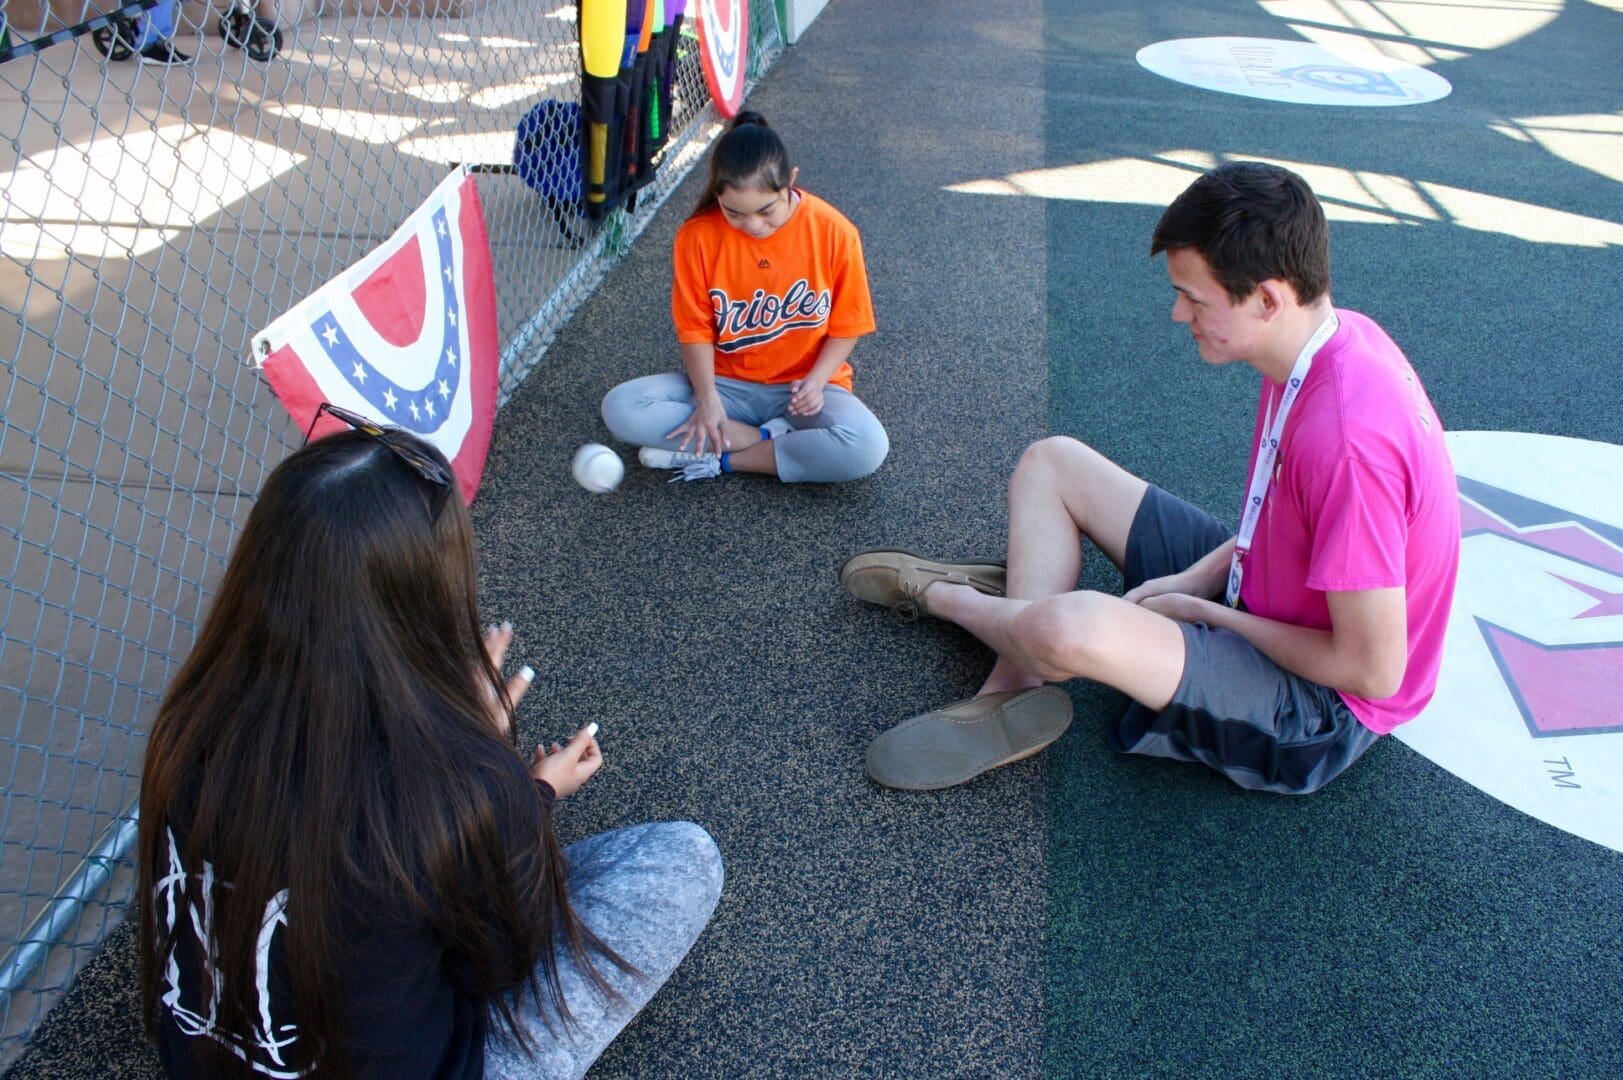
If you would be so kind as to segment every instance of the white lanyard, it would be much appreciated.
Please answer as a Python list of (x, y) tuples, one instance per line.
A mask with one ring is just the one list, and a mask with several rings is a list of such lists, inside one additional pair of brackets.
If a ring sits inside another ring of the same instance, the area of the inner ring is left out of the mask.
[(1263, 429), (1232, 556), (1226, 591), (1226, 601), (1231, 606), (1238, 607), (1243, 574), (1243, 559), (1249, 552), (1273, 475), (1273, 469), (1288, 416), (1311, 367), (1313, 358), (1339, 327), (1339, 317), (1332, 311), (1302, 348), (1285, 385), (1276, 415), (1270, 405), (1263, 422)]

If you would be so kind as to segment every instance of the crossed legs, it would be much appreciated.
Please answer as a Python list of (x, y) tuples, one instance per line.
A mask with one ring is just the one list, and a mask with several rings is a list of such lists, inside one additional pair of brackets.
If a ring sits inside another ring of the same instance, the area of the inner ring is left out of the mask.
[(1051, 438), (1029, 447), (1010, 481), (1008, 567), (999, 579), (983, 564), (933, 562), (900, 550), (863, 553), (847, 561), (840, 580), (858, 598), (899, 608), (906, 604), (964, 627), (997, 652), (997, 661), (975, 697), (911, 718), (878, 735), (869, 746), (866, 771), (878, 784), (924, 791), (964, 782), (980, 773), (1033, 755), (1060, 737), (1071, 721), (1070, 697), (1047, 683), (1083, 677), (1120, 689), (1135, 701), (1111, 727), (1111, 744), (1118, 750), (1205, 764), (1247, 789), (1302, 794), (1322, 786), (1356, 760), (1375, 739), (1337, 691), (1288, 672), (1235, 631), (1179, 622), (1123, 598), (1075, 589), (1082, 565), (1080, 537), (1089, 538), (1132, 579), (1177, 573), (1221, 546), (1228, 532), (1219, 520), (1146, 484), (1075, 439)]
[[(761, 384), (718, 376), (716, 385), (728, 416), (722, 426), (732, 446), (728, 464), (733, 471), (776, 475), (786, 482), (844, 482), (864, 477), (877, 469), (889, 452), (888, 436), (876, 416), (854, 395), (840, 387), (827, 387), (822, 411), (813, 416), (788, 416), (789, 383)], [(629, 380), (608, 391), (601, 406), (606, 427), (618, 438), (637, 446), (681, 450), (680, 441), (666, 437), (694, 413), (693, 387), (685, 375), (672, 372)], [(757, 426), (779, 417), (787, 420), (791, 429), (767, 442)]]
[(1090, 447), (1074, 439), (1053, 436), (1027, 448), (1009, 484), (1008, 572), (1005, 597), (988, 596), (967, 586), (937, 582), (926, 589), (930, 613), (963, 626), (997, 653), (997, 660), (977, 695), (1084, 677), (1109, 684), (1154, 710), (1166, 707), (1176, 690), (1184, 669), (1184, 638), (1176, 622), (1115, 596), (1076, 589), (1082, 567), (1081, 535), (1091, 539), (1119, 568), (1124, 562), (1130, 528), (1148, 485)]

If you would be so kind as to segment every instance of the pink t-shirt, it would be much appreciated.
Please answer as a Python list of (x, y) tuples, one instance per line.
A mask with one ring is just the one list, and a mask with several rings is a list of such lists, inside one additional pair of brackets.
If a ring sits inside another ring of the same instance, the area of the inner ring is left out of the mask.
[[(1418, 713), (1433, 696), (1461, 551), (1457, 481), (1440, 423), (1420, 381), (1400, 349), (1372, 320), (1353, 311), (1337, 310), (1341, 326), (1317, 354), (1289, 415), (1275, 472), (1245, 567), (1241, 598), (1247, 610), (1260, 616), (1314, 629), (1331, 629), (1325, 592), (1405, 587), (1409, 662), (1399, 691), (1379, 701), (1342, 693), (1351, 711), (1370, 729), (1383, 735)], [(1251, 449), (1251, 464), (1255, 463), (1265, 412), (1276, 410), (1284, 387), (1264, 378)]]

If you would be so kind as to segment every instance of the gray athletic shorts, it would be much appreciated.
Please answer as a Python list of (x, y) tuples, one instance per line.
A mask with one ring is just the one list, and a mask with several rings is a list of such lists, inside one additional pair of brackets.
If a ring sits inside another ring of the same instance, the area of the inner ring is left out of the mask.
[[(1159, 713), (1131, 700), (1108, 732), (1113, 746), (1120, 751), (1201, 763), (1219, 771), (1244, 788), (1301, 795), (1319, 789), (1351, 765), (1379, 736), (1358, 721), (1338, 692), (1287, 672), (1235, 632), (1199, 624), (1180, 624), (1187, 650), (1183, 676), (1170, 704)], [(1180, 572), (1231, 538), (1232, 532), (1207, 513), (1150, 484), (1135, 515), (1126, 549), (1125, 588), (1130, 589), (1149, 579)]]

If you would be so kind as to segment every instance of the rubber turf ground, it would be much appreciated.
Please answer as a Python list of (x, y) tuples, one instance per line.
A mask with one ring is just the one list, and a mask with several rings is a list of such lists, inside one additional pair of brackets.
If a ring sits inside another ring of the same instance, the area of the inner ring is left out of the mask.
[[(1341, 110), (1280, 105), (1193, 90), (1138, 69), (1132, 54), (1155, 40), (1221, 34), (1295, 38), (1287, 24), (1256, 3), (912, 3), (836, 0), (751, 94), (799, 159), (803, 184), (843, 209), (863, 231), (881, 330), (856, 351), (857, 388), (891, 430), (893, 456), (871, 480), (836, 489), (794, 489), (750, 477), (677, 487), (635, 466), (617, 495), (593, 499), (572, 486), (566, 466), (575, 445), (603, 435), (595, 403), (618, 380), (677, 364), (667, 313), (670, 238), (698, 189), (691, 177), (503, 411), (479, 504), (485, 611), (520, 627), (514, 655), (543, 672), (520, 715), (525, 738), (554, 737), (596, 719), (609, 766), (560, 816), (566, 838), (647, 818), (693, 818), (719, 839), (730, 877), (714, 922), (678, 975), (598, 1064), (594, 1077), (1623, 1076), (1623, 858), (1503, 807), (1391, 739), (1321, 794), (1297, 800), (1245, 793), (1195, 768), (1115, 756), (1101, 735), (1114, 696), (1078, 686), (1076, 725), (1049, 753), (948, 792), (911, 796), (873, 788), (860, 772), (867, 740), (906, 716), (971, 693), (990, 659), (967, 635), (938, 625), (899, 626), (839, 592), (833, 571), (850, 551), (883, 543), (950, 555), (999, 552), (1004, 479), (1027, 443), (1052, 431), (1086, 439), (1141, 474), (1231, 519), (1240, 495), (1256, 376), (1206, 368), (1168, 315), (1172, 294), (1147, 248), (1158, 205), (966, 194), (947, 187), (1037, 169), (1189, 150), (1300, 161), (1426, 180), (1618, 222), (1617, 183), (1489, 128), (1512, 117), (1617, 112), (1623, 105), (1623, 13), (1575, 0), (1535, 34), (1437, 66), (1455, 92), (1429, 106)], [(1444, 222), (1332, 225), (1336, 302), (1375, 316), (1408, 351), (1450, 428), (1535, 431), (1623, 442), (1615, 314), (1623, 304), (1618, 249), (1532, 243)], [(157, 1068), (137, 1029), (129, 937), (120, 933), (40, 1033), (15, 1077), (149, 1076)], [(1112, 573), (1095, 556), (1086, 583), (1112, 588)]]

